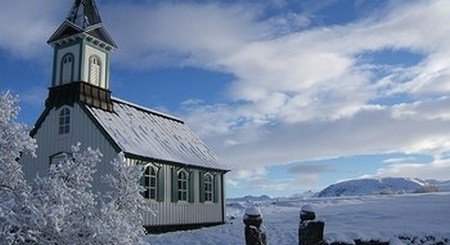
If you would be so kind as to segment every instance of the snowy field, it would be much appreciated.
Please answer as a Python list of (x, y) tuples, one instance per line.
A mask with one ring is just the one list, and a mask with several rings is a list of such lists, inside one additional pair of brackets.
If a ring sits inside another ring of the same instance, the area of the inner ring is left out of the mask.
[(417, 244), (408, 242), (402, 242), (397, 239), (398, 235), (415, 236), (421, 238), (431, 235), (439, 240), (450, 239), (450, 193), (437, 193), (433, 194), (388, 195), (335, 198), (299, 198), (275, 199), (260, 201), (254, 201), (243, 199), (229, 202), (227, 208), (228, 224), (220, 226), (190, 231), (186, 231), (155, 235), (148, 235), (148, 242), (152, 245), (163, 244), (244, 244), (244, 226), (242, 222), (242, 217), (246, 208), (256, 204), (262, 210), (268, 238), (268, 244), (285, 245), (298, 244), (297, 235), (300, 207), (307, 204), (314, 205), (319, 219), (325, 220), (325, 238), (329, 241), (348, 241), (352, 239), (390, 241), (391, 244)]

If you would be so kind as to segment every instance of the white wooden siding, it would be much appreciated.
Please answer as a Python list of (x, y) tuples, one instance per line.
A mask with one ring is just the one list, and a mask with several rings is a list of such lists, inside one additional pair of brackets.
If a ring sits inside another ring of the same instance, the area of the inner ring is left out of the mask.
[[(172, 182), (171, 169), (173, 166), (162, 164), (160, 166), (164, 168), (164, 201), (160, 202), (152, 200), (148, 200), (147, 203), (149, 206), (156, 214), (155, 216), (150, 213), (144, 214), (144, 226), (151, 226), (177, 225), (190, 224), (213, 223), (223, 222), (222, 211), (223, 206), (221, 182), (222, 184), (222, 174), (219, 178), (218, 185), (219, 183), (218, 194), (219, 198), (217, 203), (211, 202), (200, 203), (199, 170), (194, 170), (194, 203), (184, 202), (171, 202), (172, 190)], [(128, 164), (131, 165), (137, 164), (138, 161), (134, 159), (126, 159)]]
[[(117, 156), (117, 152), (105, 138), (94, 124), (88, 117), (83, 110), (78, 104), (74, 104), (74, 107), (65, 106), (57, 109), (53, 108), (48, 114), (42, 123), (35, 136), (38, 145), (37, 154), (38, 158), (32, 158), (29, 156), (24, 156), (21, 160), (24, 172), (28, 180), (33, 180), (38, 173), (41, 177), (48, 172), (50, 161), (49, 157), (60, 152), (71, 152), (71, 146), (80, 142), (83, 150), (90, 146), (95, 149), (100, 149), (103, 155), (101, 163), (98, 164), (97, 171), (94, 176), (94, 181), (95, 191), (104, 191), (105, 187), (101, 180), (100, 176), (105, 173), (111, 171), (111, 165), (108, 163)], [(58, 131), (59, 113), (62, 108), (69, 108), (71, 112), (70, 134), (59, 135)]]

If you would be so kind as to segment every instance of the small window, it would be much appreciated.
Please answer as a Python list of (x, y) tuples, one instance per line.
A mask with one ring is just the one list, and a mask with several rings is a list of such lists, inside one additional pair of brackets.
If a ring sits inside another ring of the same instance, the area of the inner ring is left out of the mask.
[(67, 108), (63, 108), (60, 113), (59, 116), (59, 133), (60, 135), (67, 134), (70, 132), (70, 110)]
[(74, 58), (72, 54), (71, 53), (67, 53), (69, 54), (64, 55), (62, 60), (61, 83), (61, 84), (65, 84), (70, 82), (73, 81), (73, 76), (74, 62)]
[(143, 185), (145, 190), (144, 190), (143, 194), (144, 198), (149, 199), (156, 200), (157, 196), (157, 173), (156, 168), (151, 165), (149, 165), (145, 167), (143, 179), (144, 181)]
[(205, 176), (204, 183), (205, 197), (205, 201), (212, 202), (213, 200), (213, 189), (213, 176), (209, 175), (211, 174), (206, 174)]
[(187, 201), (188, 199), (188, 176), (186, 172), (184, 171), (180, 171), (178, 174), (178, 200), (181, 201)]
[(100, 84), (101, 64), (100, 59), (96, 56), (94, 55), (90, 57), (89, 74), (89, 81), (91, 84), (99, 86)]

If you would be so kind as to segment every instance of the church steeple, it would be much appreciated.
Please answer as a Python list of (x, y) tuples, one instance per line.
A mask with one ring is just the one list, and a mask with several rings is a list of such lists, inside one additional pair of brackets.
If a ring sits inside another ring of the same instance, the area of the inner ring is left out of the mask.
[(80, 101), (86, 104), (108, 110), (112, 110), (109, 87), (109, 54), (118, 47), (103, 25), (100, 15), (94, 0), (74, 0), (73, 5), (67, 17), (60, 26), (50, 38), (48, 42), (54, 49), (53, 76), (47, 106), (59, 106), (62, 104), (69, 104), (75, 101)]

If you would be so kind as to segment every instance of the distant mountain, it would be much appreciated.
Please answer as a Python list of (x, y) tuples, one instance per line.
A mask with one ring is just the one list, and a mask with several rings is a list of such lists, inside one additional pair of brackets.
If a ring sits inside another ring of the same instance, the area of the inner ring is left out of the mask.
[(351, 196), (376, 195), (383, 194), (393, 194), (408, 193), (432, 191), (445, 191), (439, 188), (442, 183), (447, 183), (441, 188), (446, 188), (450, 187), (450, 182), (427, 181), (417, 179), (403, 178), (382, 178), (380, 179), (358, 179), (346, 181), (331, 185), (318, 193), (317, 197), (328, 197)]
[(249, 196), (234, 198), (228, 198), (227, 201), (232, 202), (248, 202), (253, 203), (258, 202), (262, 202), (266, 201), (271, 200), (271, 197), (267, 196), (268, 195), (255, 196), (247, 195)]
[(441, 182), (436, 185), (438, 187), (439, 191), (444, 192), (450, 192), (450, 181), (443, 181), (445, 182)]
[(290, 198), (309, 198), (313, 197), (317, 195), (317, 192), (315, 192), (311, 190), (308, 191), (290, 196)]
[(429, 185), (434, 186), (441, 192), (450, 192), (450, 180), (448, 181), (429, 180), (428, 180), (420, 180), (423, 182)]

